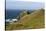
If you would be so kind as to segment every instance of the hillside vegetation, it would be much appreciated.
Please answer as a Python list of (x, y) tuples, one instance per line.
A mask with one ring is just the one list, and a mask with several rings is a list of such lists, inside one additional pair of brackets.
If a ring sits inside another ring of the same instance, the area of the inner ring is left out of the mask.
[[(45, 26), (44, 21), (44, 9), (39, 9), (41, 10), (36, 10), (30, 14), (26, 14), (28, 13), (24, 14), (24, 16), (22, 16), (20, 20), (18, 22), (11, 24), (7, 27), (6, 28), (7, 30), (11, 30), (20, 29), (37, 29), (44, 28), (44, 24)], [(22, 13), (22, 15), (23, 15), (23, 14)]]

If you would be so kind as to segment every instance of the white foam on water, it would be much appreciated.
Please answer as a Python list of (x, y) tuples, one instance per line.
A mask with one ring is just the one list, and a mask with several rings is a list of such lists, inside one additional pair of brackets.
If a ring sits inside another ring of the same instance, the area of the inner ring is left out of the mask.
[(6, 19), (6, 22), (11, 22), (18, 21), (18, 19)]

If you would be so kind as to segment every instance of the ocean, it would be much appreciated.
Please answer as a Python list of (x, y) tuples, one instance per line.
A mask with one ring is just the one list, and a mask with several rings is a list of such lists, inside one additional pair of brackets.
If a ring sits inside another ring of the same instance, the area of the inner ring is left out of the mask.
[[(20, 16), (20, 12), (21, 14), (22, 10), (5, 10), (5, 20), (8, 21), (13, 19), (17, 19), (17, 16)], [(33, 11), (29, 10), (30, 13), (33, 13), (31, 12)]]
[(21, 12), (21, 10), (6, 10), (5, 13), (5, 19), (15, 19), (18, 15), (19, 17), (19, 15)]

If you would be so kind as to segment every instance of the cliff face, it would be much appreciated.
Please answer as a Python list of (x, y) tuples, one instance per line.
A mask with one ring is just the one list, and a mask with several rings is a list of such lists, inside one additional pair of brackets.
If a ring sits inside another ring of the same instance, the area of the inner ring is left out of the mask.
[(19, 19), (19, 20), (26, 15), (28, 15), (32, 13), (33, 12), (35, 11), (27, 10), (22, 10), (19, 16), (16, 17)]
[(25, 15), (24, 17), (20, 19), (20, 23), (24, 25), (25, 26), (33, 28), (43, 28), (44, 26), (44, 11), (43, 10), (39, 10), (37, 11), (36, 11), (33, 13), (29, 15)]
[(37, 10), (30, 14), (27, 14), (22, 17), (17, 23), (9, 25), (12, 27), (10, 28), (11, 30), (18, 29), (35, 29), (44, 28), (44, 10), (43, 9), (41, 10)]

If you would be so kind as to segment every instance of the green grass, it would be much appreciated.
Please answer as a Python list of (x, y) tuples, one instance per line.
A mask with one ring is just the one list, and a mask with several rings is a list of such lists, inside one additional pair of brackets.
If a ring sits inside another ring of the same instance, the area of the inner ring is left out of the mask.
[(21, 29), (37, 29), (44, 28), (44, 24), (45, 26), (44, 21), (44, 11), (40, 10), (42, 11), (38, 10), (40, 11), (32, 12), (34, 13), (27, 15), (29, 14), (27, 14), (21, 18), (18, 22), (14, 24), (15, 23), (8, 25), (10, 26), (6, 27), (8, 31), (9, 30)]

